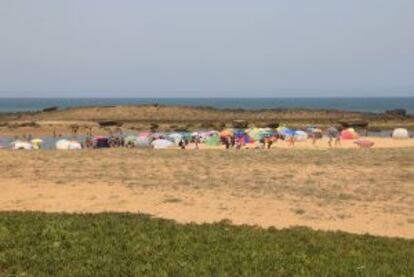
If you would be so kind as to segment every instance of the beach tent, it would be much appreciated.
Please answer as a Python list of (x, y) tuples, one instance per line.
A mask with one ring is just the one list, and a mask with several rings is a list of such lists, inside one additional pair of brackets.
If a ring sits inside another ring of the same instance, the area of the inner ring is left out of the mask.
[(188, 132), (181, 132), (179, 133), (182, 137), (183, 138), (187, 140), (190, 140), (192, 137), (192, 133)]
[(182, 140), (183, 136), (181, 134), (177, 133), (172, 133), (167, 136), (168, 139), (176, 144), (177, 144)]
[(274, 133), (272, 129), (270, 128), (250, 128), (246, 130), (246, 132), (249, 136), (255, 140), (259, 140), (265, 137), (269, 137), (273, 135)]
[(7, 143), (6, 144), (4, 140), (0, 138), (0, 149), (4, 149), (7, 147), (4, 145), (8, 144)]
[(237, 129), (233, 131), (233, 133), (234, 137), (239, 138), (240, 138), (246, 135), (246, 132), (245, 131), (240, 129)]
[(201, 142), (205, 142), (209, 137), (214, 136), (219, 136), (219, 132), (217, 131), (202, 131), (198, 133), (200, 134), (200, 140)]
[(135, 146), (137, 145), (137, 141), (141, 138), (147, 139), (145, 138), (147, 137), (140, 137), (131, 135), (124, 138), (124, 145), (131, 145)]
[(154, 149), (163, 149), (168, 148), (174, 145), (174, 143), (168, 140), (164, 139), (155, 139), (151, 144)]
[(290, 137), (295, 135), (295, 130), (286, 128), (284, 128), (279, 130), (278, 129), (278, 133), (281, 135), (285, 137)]
[(203, 142), (205, 142), (206, 139), (211, 136), (209, 131), (201, 131), (203, 132), (199, 132), (200, 137), (200, 141)]
[(305, 132), (309, 135), (317, 134), (322, 133), (322, 130), (313, 126), (308, 126), (305, 130)]
[(151, 143), (150, 141), (150, 137), (144, 137), (140, 136), (139, 138), (138, 136), (135, 142), (135, 146), (138, 147), (147, 148), (145, 147), (150, 147)]
[(392, 133), (392, 138), (397, 139), (408, 139), (410, 137), (409, 134), (409, 133), (407, 129), (400, 128), (395, 129)]
[(287, 129), (289, 129), (285, 126), (278, 126), (280, 127), (276, 128), (276, 130), (280, 135), (280, 132), (282, 132)]
[(12, 142), (12, 148), (16, 150), (21, 150), (19, 149), (27, 150), (31, 150), (32, 148), (32, 144), (28, 142), (24, 141), (16, 141)]
[(260, 140), (259, 128), (248, 128), (250, 129), (246, 129), (246, 132), (248, 136), (254, 140)]
[(109, 141), (107, 137), (99, 136), (94, 138), (94, 147), (97, 148), (108, 148), (109, 146)]
[(359, 138), (359, 136), (357, 132), (352, 128), (348, 128), (350, 129), (343, 130), (341, 133), (341, 139), (346, 140), (354, 140)]
[(64, 139), (60, 140), (59, 139), (56, 143), (56, 149), (63, 150), (68, 150), (69, 148), (69, 146), (70, 142), (68, 140)]
[(304, 131), (309, 134), (312, 134), (313, 132), (316, 128), (315, 126), (307, 126)]
[(80, 143), (76, 141), (71, 141), (64, 139), (62, 139), (56, 142), (56, 149), (61, 150), (78, 150), (82, 149), (82, 147)]
[(262, 137), (271, 137), (274, 133), (272, 129), (270, 128), (261, 128), (259, 132)]
[(219, 146), (221, 143), (220, 137), (216, 135), (214, 135), (209, 137), (208, 137), (205, 142), (209, 147), (212, 147)]
[(300, 130), (296, 130), (298, 131), (295, 131), (294, 135), (295, 141), (302, 142), (307, 140), (308, 138), (308, 134), (305, 132)]
[(199, 132), (193, 132), (192, 134), (191, 132), (191, 137), (197, 139), (201, 138), (201, 133)]
[(78, 150), (82, 149), (82, 147), (81, 143), (80, 143), (77, 141), (70, 141), (69, 146), (69, 150)]

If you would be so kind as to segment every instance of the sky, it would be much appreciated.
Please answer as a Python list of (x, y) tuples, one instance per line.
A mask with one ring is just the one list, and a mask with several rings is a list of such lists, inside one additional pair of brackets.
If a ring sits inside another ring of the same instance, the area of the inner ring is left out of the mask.
[(0, 97), (281, 97), (414, 96), (414, 0), (349, 0), (343, 1), (321, 0), (255, 0), (211, 0), (207, 1), (187, 0), (154, 0), (150, 1), (132, 0), (12, 0), (0, 0)]

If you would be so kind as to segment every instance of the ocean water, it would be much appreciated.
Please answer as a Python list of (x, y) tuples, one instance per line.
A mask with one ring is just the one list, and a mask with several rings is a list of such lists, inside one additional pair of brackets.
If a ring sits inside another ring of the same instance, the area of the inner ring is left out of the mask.
[(264, 109), (281, 108), (297, 108), (320, 109), (332, 109), (350, 111), (372, 112), (377, 113), (392, 109), (405, 109), (409, 114), (414, 114), (414, 97), (405, 97), (403, 98), (0, 98), (0, 113), (32, 111), (38, 111), (48, 107), (57, 106), (61, 109), (70, 107), (101, 106), (128, 105), (151, 104), (171, 105), (194, 106), (208, 106), (218, 108)]

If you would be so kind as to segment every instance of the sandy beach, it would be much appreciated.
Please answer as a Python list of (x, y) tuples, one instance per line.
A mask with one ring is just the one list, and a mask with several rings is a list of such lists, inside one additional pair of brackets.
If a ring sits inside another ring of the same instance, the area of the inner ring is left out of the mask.
[(2, 170), (0, 174), (0, 184), (2, 191), (0, 199), (0, 210), (91, 213), (107, 211), (126, 211), (136, 213), (145, 213), (182, 222), (194, 222), (199, 223), (229, 220), (235, 224), (245, 224), (281, 228), (296, 226), (306, 226), (323, 230), (339, 230), (361, 234), (366, 233), (383, 236), (414, 238), (414, 167), (414, 149), (412, 140), (404, 141), (383, 139), (375, 141), (378, 149), (349, 149), (353, 144), (344, 143), (341, 149), (329, 149), (322, 145), (311, 151), (309, 143), (299, 144), (292, 150), (278, 144), (275, 149), (267, 150), (216, 151), (140, 150), (123, 149), (74, 151), (70, 152), (52, 150), (30, 151), (0, 151)]

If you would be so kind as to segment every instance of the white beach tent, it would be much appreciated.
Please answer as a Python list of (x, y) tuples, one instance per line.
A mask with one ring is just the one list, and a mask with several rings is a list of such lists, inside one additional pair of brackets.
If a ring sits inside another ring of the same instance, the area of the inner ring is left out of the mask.
[(296, 130), (298, 131), (295, 131), (294, 137), (296, 141), (300, 142), (305, 141), (308, 139), (308, 134), (305, 132), (300, 130)]
[(31, 150), (32, 148), (32, 144), (28, 142), (22, 141), (15, 141), (13, 142), (12, 143), (12, 148), (16, 150), (22, 149), (25, 150)]
[(61, 150), (77, 150), (82, 149), (82, 147), (80, 143), (76, 141), (71, 141), (64, 139), (63, 139), (56, 142), (56, 149)]
[(135, 142), (135, 146), (138, 147), (149, 147), (150, 145), (150, 137), (146, 137), (141, 136), (137, 137), (137, 138)]
[(173, 134), (169, 134), (168, 137), (170, 140), (177, 144), (179, 143), (182, 138), (182, 135), (178, 133), (171, 133)]
[(162, 139), (156, 139), (158, 140), (154, 140), (151, 144), (154, 149), (164, 149), (170, 147), (174, 145), (174, 143), (168, 140)]
[(408, 139), (409, 137), (409, 133), (407, 129), (402, 128), (398, 128), (394, 130), (392, 134), (392, 138), (397, 139)]

